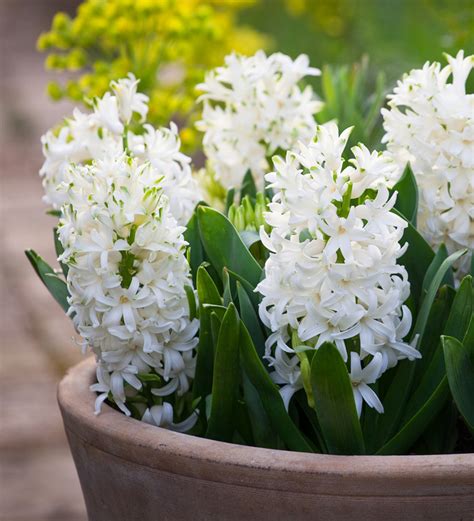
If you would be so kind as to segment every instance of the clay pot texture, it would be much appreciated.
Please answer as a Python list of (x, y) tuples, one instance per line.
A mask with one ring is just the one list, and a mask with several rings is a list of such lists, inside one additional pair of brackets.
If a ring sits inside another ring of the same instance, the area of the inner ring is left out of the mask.
[(99, 416), (94, 415), (94, 394), (88, 389), (95, 377), (94, 360), (88, 359), (70, 370), (59, 386), (58, 398), (68, 439), (80, 479), (90, 521), (179, 521), (183, 520), (296, 521), (302, 520), (321, 521), (395, 521), (408, 520), (472, 521), (474, 517), (474, 454), (415, 456), (339, 456), (308, 454), (248, 447), (213, 441), (165, 430), (131, 419), (107, 406)]

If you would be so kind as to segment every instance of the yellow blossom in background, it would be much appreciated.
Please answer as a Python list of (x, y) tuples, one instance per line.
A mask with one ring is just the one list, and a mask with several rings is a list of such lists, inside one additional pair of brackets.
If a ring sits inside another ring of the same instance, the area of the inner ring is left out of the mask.
[(38, 49), (49, 52), (45, 64), (51, 70), (72, 72), (71, 77), (64, 85), (54, 81), (47, 88), (53, 99), (69, 98), (75, 101), (101, 96), (108, 88), (110, 81), (122, 77), (131, 71), (140, 81), (140, 91), (150, 96), (149, 121), (155, 125), (167, 124), (172, 118), (180, 124), (183, 144), (188, 150), (195, 147), (197, 138), (193, 125), (199, 116), (195, 103), (196, 93), (193, 87), (203, 79), (205, 71), (221, 64), (225, 55), (234, 50), (243, 54), (252, 54), (258, 49), (267, 47), (269, 39), (250, 28), (238, 25), (236, 19), (239, 10), (251, 6), (256, 0), (85, 0), (78, 8), (76, 16), (72, 18), (61, 12), (54, 17), (51, 30), (41, 35), (38, 41)]

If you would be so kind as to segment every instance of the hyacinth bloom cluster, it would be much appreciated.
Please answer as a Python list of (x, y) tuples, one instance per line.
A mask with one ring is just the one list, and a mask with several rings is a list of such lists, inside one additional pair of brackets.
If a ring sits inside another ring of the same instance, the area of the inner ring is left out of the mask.
[(308, 57), (302, 54), (295, 60), (278, 52), (267, 57), (262, 50), (251, 57), (246, 57), (235, 54), (227, 56), (224, 65), (208, 73), (204, 82), (196, 87), (204, 93), (199, 99), (204, 102), (202, 119), (197, 125), (198, 129), (204, 132), (203, 145), (208, 162), (208, 166), (215, 177), (225, 188), (240, 186), (245, 173), (250, 170), (257, 184), (263, 187), (263, 176), (269, 169), (269, 158), (277, 152), (289, 150), (300, 140), (307, 142), (315, 132), (314, 114), (322, 107), (309, 86), (302, 90), (297, 84), (306, 76), (315, 76), (321, 74), (318, 69), (310, 67)]
[(198, 194), (192, 178), (188, 158), (180, 153), (176, 128), (158, 130), (144, 124), (141, 135), (128, 130), (135, 113), (144, 118), (147, 111), (147, 97), (137, 92), (137, 81), (131, 77), (111, 84), (113, 90), (94, 102), (94, 112), (86, 115), (77, 111), (58, 134), (48, 133), (44, 138), (46, 160), (42, 169), (47, 201), (60, 211), (59, 237), (63, 250), (59, 260), (66, 265), (69, 311), (77, 330), (82, 335), (84, 348), (90, 347), (97, 357), (97, 383), (91, 387), (97, 393), (96, 412), (100, 411), (102, 402), (110, 397), (125, 414), (131, 414), (127, 401), (142, 389), (141, 374), (153, 374), (156, 378), (151, 393), (156, 397), (143, 412), (143, 420), (178, 430), (188, 430), (197, 419), (194, 413), (183, 422), (173, 423), (173, 405), (164, 399), (172, 394), (174, 401), (186, 393), (194, 376), (198, 321), (190, 318), (187, 285), (192, 292), (189, 266), (185, 257), (184, 225), (193, 211)]
[(144, 122), (148, 111), (148, 97), (137, 92), (138, 82), (131, 73), (128, 78), (111, 83), (111, 92), (106, 92), (103, 97), (93, 101), (93, 112), (85, 113), (76, 108), (72, 115), (58, 131), (49, 131), (42, 138), (43, 150), (45, 161), (40, 171), (45, 192), (44, 201), (56, 210), (60, 210), (61, 206), (68, 202), (68, 193), (58, 188), (64, 180), (71, 165), (84, 165), (93, 160), (115, 157), (126, 151), (141, 164), (149, 163), (154, 171), (151, 175), (156, 179), (162, 178), (161, 187), (169, 199), (171, 211), (179, 223), (183, 225), (187, 223), (200, 197), (199, 187), (192, 175), (189, 158), (180, 152), (180, 142), (176, 126), (172, 123), (170, 128), (154, 128)]
[(177, 391), (178, 397), (189, 389), (189, 379), (193, 377), (195, 361), (193, 350), (197, 343), (196, 334), (199, 322), (190, 320), (185, 286), (190, 285), (189, 268), (184, 253), (183, 230), (170, 211), (169, 203), (150, 164), (140, 164), (138, 159), (123, 155), (95, 161), (90, 165), (72, 167), (67, 171), (61, 188), (65, 193), (69, 202), (63, 207), (59, 233), (64, 252), (59, 259), (68, 266), (67, 282), (70, 295), (70, 312), (77, 330), (83, 337), (85, 346), (90, 346), (98, 359), (97, 384), (92, 388), (100, 393), (96, 401), (98, 411), (102, 402), (111, 394), (116, 404), (127, 414), (125, 382), (138, 391), (142, 385), (136, 374), (154, 371), (163, 379), (163, 386), (152, 391), (158, 396), (167, 396)]
[(325, 342), (333, 342), (349, 366), (357, 410), (360, 416), (363, 401), (381, 413), (384, 409), (376, 394), (369, 386), (402, 358), (419, 358), (418, 351), (404, 341), (412, 322), (410, 311), (404, 303), (411, 291), (406, 269), (396, 262), (406, 249), (400, 243), (406, 222), (391, 211), (396, 201), (396, 194), (390, 195), (389, 188), (397, 180), (398, 170), (389, 153), (370, 152), (363, 144), (352, 148), (353, 158), (347, 163), (342, 156), (351, 128), (340, 134), (336, 125), (331, 123), (318, 127), (314, 140), (307, 146), (300, 144), (299, 151), (287, 153), (286, 159), (274, 158), (275, 171), (265, 177), (276, 193), (265, 216), (267, 224), (272, 228), (269, 234), (262, 230), (261, 239), (271, 253), (265, 265), (265, 277), (256, 289), (263, 295), (259, 310), (261, 320), (272, 332), (266, 343), (266, 356), (274, 370), (272, 374), (274, 381), (282, 386), (281, 393), (287, 406), (292, 395), (305, 384), (300, 363), (305, 352), (316, 349)]
[[(474, 248), (474, 94), (466, 93), (466, 83), (474, 64), (474, 54), (465, 58), (461, 50), (456, 57), (447, 56), (448, 65), (443, 67), (438, 63), (426, 63), (422, 69), (413, 70), (405, 75), (389, 97), (389, 108), (382, 111), (386, 133), (384, 139), (388, 148), (395, 156), (402, 169), (409, 160), (415, 175), (420, 194), (418, 227), (433, 246), (444, 243), (450, 253), (462, 248)], [(468, 271), (469, 255), (465, 255), (460, 270), (460, 275)]]

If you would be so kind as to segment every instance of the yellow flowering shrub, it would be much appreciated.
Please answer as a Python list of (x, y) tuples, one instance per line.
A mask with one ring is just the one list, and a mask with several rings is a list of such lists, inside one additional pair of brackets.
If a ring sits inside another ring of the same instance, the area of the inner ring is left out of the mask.
[(205, 71), (222, 63), (224, 56), (233, 50), (245, 54), (250, 54), (267, 45), (268, 39), (250, 28), (237, 25), (236, 17), (239, 10), (253, 4), (256, 0), (85, 0), (78, 8), (76, 16), (72, 18), (61, 12), (54, 17), (51, 30), (41, 35), (38, 41), (38, 49), (48, 52), (46, 63), (47, 68), (58, 71), (79, 71), (63, 85), (55, 81), (49, 84), (48, 91), (53, 99), (69, 98), (75, 101), (101, 96), (107, 89), (111, 80), (125, 77), (128, 72), (133, 72), (140, 80), (140, 91), (150, 96), (149, 121), (156, 125), (166, 124), (173, 118), (180, 122), (182, 127), (181, 137), (186, 148), (194, 148), (197, 137), (192, 123), (197, 119), (194, 86), (203, 79)]

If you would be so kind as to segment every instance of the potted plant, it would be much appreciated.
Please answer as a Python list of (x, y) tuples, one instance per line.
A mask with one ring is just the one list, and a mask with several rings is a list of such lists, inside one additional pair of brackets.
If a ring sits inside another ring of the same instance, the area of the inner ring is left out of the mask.
[(474, 509), (474, 458), (470, 433), (474, 426), (474, 331), (472, 269), (472, 196), (472, 97), (463, 88), (474, 59), (459, 53), (443, 70), (438, 63), (410, 73), (397, 86), (384, 113), (387, 152), (372, 152), (362, 144), (346, 150), (351, 128), (340, 132), (334, 121), (318, 126), (313, 117), (321, 108), (311, 89), (298, 86), (304, 76), (319, 74), (303, 55), (294, 60), (284, 55), (259, 52), (248, 59), (233, 53), (199, 85), (204, 109), (197, 127), (204, 132), (205, 170), (194, 176), (188, 157), (181, 153), (176, 126), (156, 129), (145, 123), (149, 100), (133, 75), (111, 83), (110, 91), (95, 99), (91, 113), (75, 112), (62, 128), (43, 137), (46, 160), (41, 171), (47, 199), (59, 219), (55, 242), (62, 273), (57, 272), (32, 250), (26, 253), (45, 284), (72, 319), (87, 348), (96, 356), (73, 369), (59, 387), (59, 403), (91, 520), (214, 519), (401, 519), (469, 519)]

